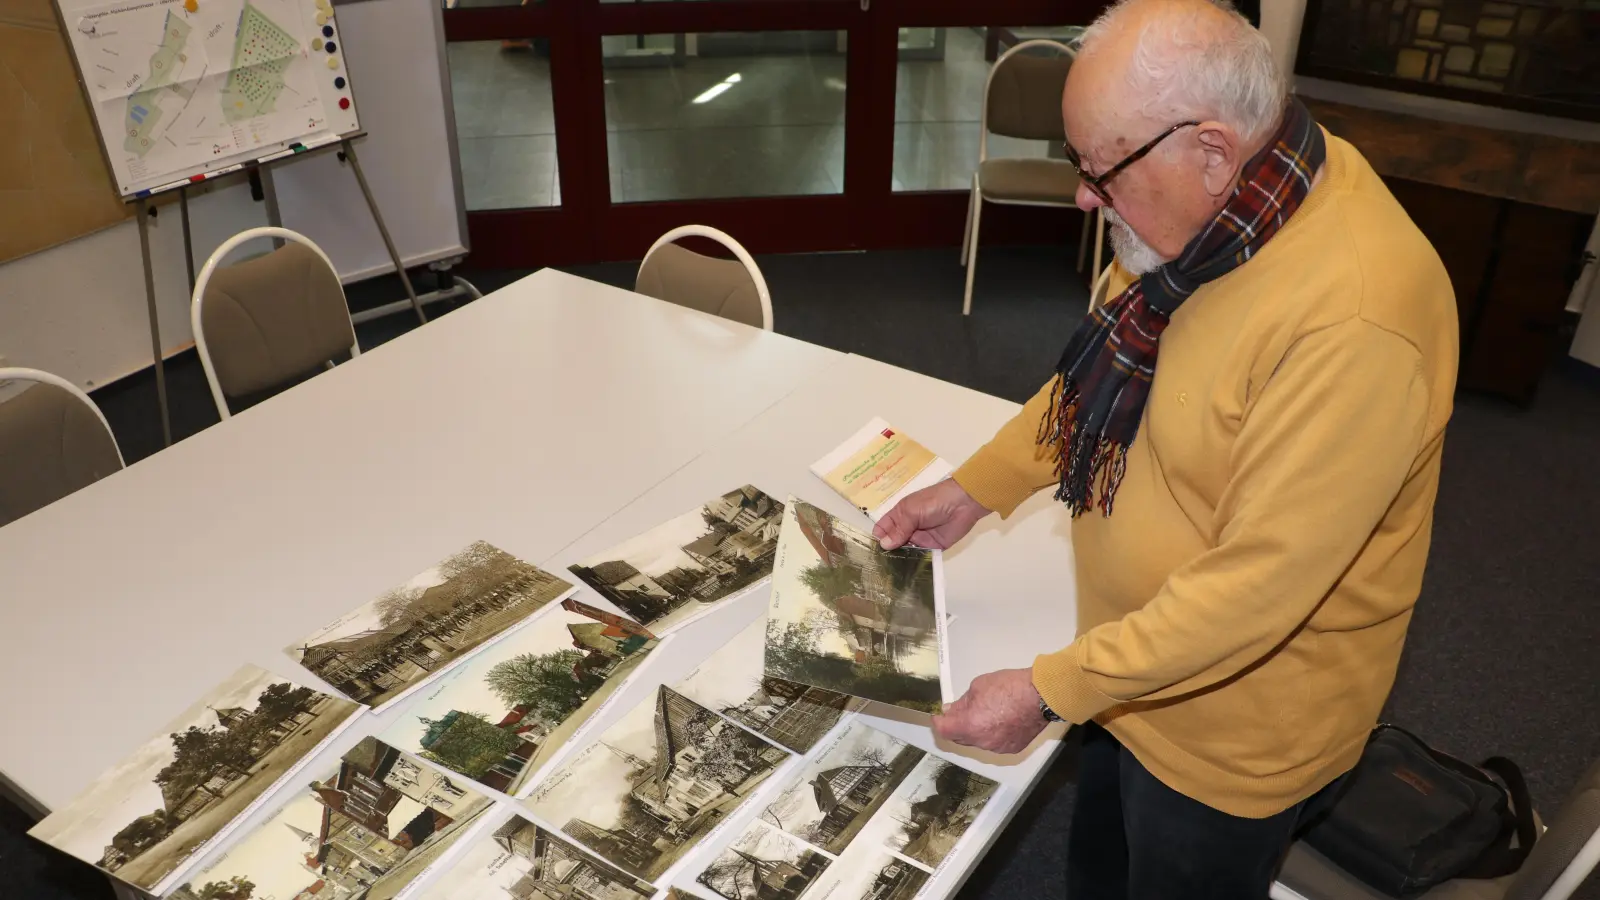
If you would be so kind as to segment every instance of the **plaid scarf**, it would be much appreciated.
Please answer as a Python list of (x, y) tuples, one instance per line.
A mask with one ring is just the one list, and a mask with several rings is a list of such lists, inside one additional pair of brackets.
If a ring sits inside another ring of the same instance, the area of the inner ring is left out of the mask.
[(1098, 505), (1105, 516), (1111, 515), (1114, 496), (1125, 472), (1127, 453), (1136, 436), (1154, 374), (1160, 337), (1177, 308), (1203, 284), (1225, 275), (1251, 258), (1287, 222), (1310, 191), (1313, 175), (1326, 158), (1323, 135), (1307, 109), (1297, 100), (1290, 100), (1282, 124), (1266, 146), (1243, 166), (1232, 196), (1214, 218), (1175, 259), (1136, 279), (1124, 292), (1087, 316), (1070, 339), (1056, 368), (1050, 405), (1040, 424), (1037, 443), (1054, 447), (1059, 485), (1054, 498), (1066, 503), (1075, 518), (1095, 505), (1098, 481)]

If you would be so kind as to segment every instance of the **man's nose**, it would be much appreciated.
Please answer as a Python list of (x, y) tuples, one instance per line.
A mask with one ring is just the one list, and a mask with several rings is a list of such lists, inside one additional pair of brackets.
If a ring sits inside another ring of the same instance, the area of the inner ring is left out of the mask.
[(1086, 212), (1092, 211), (1100, 207), (1107, 205), (1099, 195), (1088, 187), (1086, 183), (1080, 181), (1075, 193), (1075, 202), (1078, 207)]

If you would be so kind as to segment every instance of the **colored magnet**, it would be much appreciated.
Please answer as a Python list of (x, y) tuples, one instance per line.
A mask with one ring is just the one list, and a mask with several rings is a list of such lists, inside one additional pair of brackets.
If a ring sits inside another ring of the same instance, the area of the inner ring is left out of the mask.
[(198, 9), (198, 3), (194, 0), (184, 0), (183, 6), (186, 11), (190, 13), (195, 13)]
[(334, 53), (336, 49), (336, 44), (332, 41), (327, 41), (324, 46), (324, 50), (329, 53)]
[(337, 57), (330, 56), (327, 63), (329, 70), (337, 70), (339, 63)]
[(350, 99), (347, 97), (341, 97), (338, 104), (340, 109), (345, 110), (349, 109), (350, 105)]
[(343, 89), (346, 85), (346, 79), (342, 76), (334, 78), (334, 84), (337, 89)]
[(319, 12), (316, 17), (316, 21), (318, 25), (325, 25), (328, 20), (327, 14)]
[(325, 37), (332, 37), (334, 34), (334, 28), (330, 25), (324, 25), (322, 32)]

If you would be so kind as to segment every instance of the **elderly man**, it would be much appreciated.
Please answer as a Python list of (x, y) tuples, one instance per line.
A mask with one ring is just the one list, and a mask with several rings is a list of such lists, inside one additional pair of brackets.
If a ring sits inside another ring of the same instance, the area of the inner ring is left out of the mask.
[[(1000, 752), (1019, 752), (1055, 717), (1084, 725), (1078, 794), (1068, 853), (1068, 897), (1175, 900), (1263, 898), (1297, 823), (1357, 761), (1390, 689), (1423, 573), (1457, 363), (1457, 330), (1451, 286), (1435, 253), (1355, 148), (1323, 132), (1287, 90), (1264, 39), (1229, 7), (1201, 0), (1124, 0), (1089, 29), (1067, 83), (1062, 107), (1083, 209), (1105, 208), (1118, 261), (1109, 301), (1072, 334), (1052, 381), (947, 481), (906, 498), (877, 527), (882, 543), (949, 547), (992, 511), (1006, 517), (1032, 493), (1048, 485), (1073, 513), (1079, 637), (1029, 667), (986, 674), (933, 722), (939, 737)], [(1040, 585), (1039, 614), (1051, 609), (1050, 585)]]

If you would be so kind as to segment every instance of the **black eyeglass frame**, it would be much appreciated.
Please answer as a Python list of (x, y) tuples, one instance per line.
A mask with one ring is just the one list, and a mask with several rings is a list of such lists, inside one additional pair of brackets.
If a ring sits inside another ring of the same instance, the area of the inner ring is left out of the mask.
[(1063, 147), (1067, 160), (1073, 167), (1080, 180), (1104, 203), (1109, 206), (1114, 206), (1114, 202), (1108, 193), (1107, 186), (1117, 175), (1153, 151), (1161, 142), (1183, 128), (1203, 124), (1198, 121), (1184, 121), (1170, 127), (1131, 153), (1099, 176), (1091, 175), (1084, 171), (1080, 156), (1070, 143), (1064, 143)]

